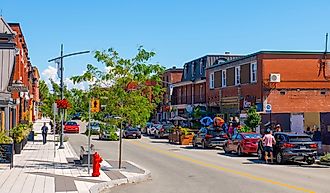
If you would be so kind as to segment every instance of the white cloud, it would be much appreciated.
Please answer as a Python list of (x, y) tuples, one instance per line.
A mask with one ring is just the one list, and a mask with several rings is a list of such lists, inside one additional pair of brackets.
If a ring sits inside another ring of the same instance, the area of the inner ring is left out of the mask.
[(56, 68), (52, 66), (48, 66), (42, 73), (44, 79), (47, 81), (50, 79), (53, 79), (55, 81), (57, 78), (57, 70)]

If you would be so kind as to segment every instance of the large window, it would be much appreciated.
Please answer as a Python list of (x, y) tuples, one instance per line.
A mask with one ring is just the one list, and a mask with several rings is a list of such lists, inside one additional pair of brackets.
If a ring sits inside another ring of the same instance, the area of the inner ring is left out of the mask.
[(236, 67), (235, 68), (235, 85), (239, 85), (240, 83), (240, 66)]
[(222, 87), (226, 87), (227, 84), (226, 79), (227, 81), (226, 76), (226, 70), (222, 70)]
[(257, 64), (255, 61), (253, 64), (252, 62), (250, 68), (251, 66), (251, 75), (250, 78), (251, 76), (251, 81), (252, 83), (257, 82)]
[(212, 72), (211, 74), (210, 72), (209, 83), (210, 89), (214, 89), (214, 72)]

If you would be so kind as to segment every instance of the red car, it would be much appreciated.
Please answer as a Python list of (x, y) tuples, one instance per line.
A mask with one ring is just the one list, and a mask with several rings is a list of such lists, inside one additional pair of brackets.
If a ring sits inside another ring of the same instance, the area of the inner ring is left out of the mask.
[(236, 133), (238, 134), (234, 134), (231, 139), (228, 139), (224, 146), (224, 150), (226, 154), (227, 153), (236, 152), (238, 156), (240, 156), (244, 154), (257, 153), (258, 146), (258, 142), (262, 136), (260, 135), (262, 134), (254, 133)]
[(77, 124), (77, 123), (73, 121), (68, 121), (70, 122), (66, 122), (64, 126), (64, 132), (73, 133), (79, 133), (79, 124)]

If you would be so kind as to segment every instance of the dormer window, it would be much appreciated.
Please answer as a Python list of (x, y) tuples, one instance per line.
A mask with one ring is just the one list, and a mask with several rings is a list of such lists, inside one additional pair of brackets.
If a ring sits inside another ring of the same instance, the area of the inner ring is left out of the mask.
[(221, 64), (227, 62), (227, 59), (225, 58), (219, 58), (217, 62), (217, 64)]

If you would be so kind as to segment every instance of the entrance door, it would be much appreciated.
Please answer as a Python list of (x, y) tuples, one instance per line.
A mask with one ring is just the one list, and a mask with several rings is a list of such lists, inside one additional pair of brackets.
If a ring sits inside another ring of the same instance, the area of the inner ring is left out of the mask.
[(291, 121), (291, 132), (299, 133), (303, 133), (304, 131), (304, 115), (302, 113), (299, 113), (295, 114), (291, 114), (290, 123)]

